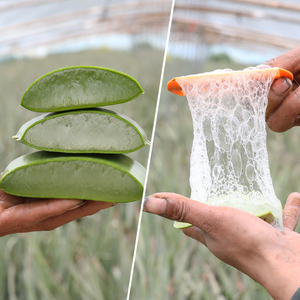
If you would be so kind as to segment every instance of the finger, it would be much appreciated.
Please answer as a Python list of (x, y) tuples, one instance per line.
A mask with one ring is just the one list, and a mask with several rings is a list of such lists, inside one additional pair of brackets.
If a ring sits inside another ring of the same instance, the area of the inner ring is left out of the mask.
[[(22, 197), (9, 194), (0, 189), (0, 213), (4, 210), (16, 205), (25, 203), (29, 203), (34, 201), (41, 200), (36, 198), (33, 201), (33, 198), (26, 197)], [(45, 198), (44, 200), (46, 200)]]
[[(162, 216), (166, 218), (171, 220), (175, 220), (181, 222), (187, 222), (194, 225), (194, 221), (195, 217), (193, 217), (195, 210), (193, 212), (191, 209), (196, 201), (190, 199), (180, 195), (172, 193), (158, 193), (145, 198), (144, 207), (144, 211)], [(203, 204), (199, 202), (199, 205), (202, 206)]]
[(270, 115), (279, 107), (283, 100), (291, 91), (293, 86), (291, 80), (282, 77), (274, 81), (270, 89), (269, 95), (268, 98), (268, 105), (266, 111), (266, 121)]
[(289, 229), (293, 231), (294, 231), (298, 223), (299, 218), (300, 214), (300, 194), (298, 193), (294, 193), (290, 194), (285, 205), (283, 213), (283, 218), (284, 226)]
[(185, 235), (194, 239), (198, 241), (206, 246), (205, 238), (206, 234), (200, 229), (194, 226), (191, 227), (187, 228), (186, 228), (182, 230)]
[(0, 234), (10, 232), (17, 229), (32, 226), (46, 219), (54, 216), (59, 215), (69, 210), (74, 209), (83, 204), (83, 200), (49, 199), (42, 200), (40, 199), (32, 199), (32, 202), (25, 203), (16, 205), (4, 210), (0, 215)]
[(294, 89), (299, 87), (300, 79), (300, 72), (296, 73), (298, 74), (294, 74), (293, 86), (293, 90)]
[(300, 126), (300, 115), (298, 115), (295, 120), (293, 124), (293, 128), (295, 126)]
[(0, 188), (0, 213), (4, 210), (10, 207), (23, 203), (24, 201), (22, 197), (19, 197), (8, 194), (2, 190)]
[(33, 226), (25, 228), (23, 232), (40, 231), (48, 231), (53, 230), (63, 225), (75, 220), (83, 217), (92, 215), (100, 211), (116, 205), (116, 203), (105, 202), (95, 201), (86, 201), (83, 205), (73, 210), (67, 211), (60, 215), (48, 218), (38, 223)]
[[(146, 198), (144, 204), (144, 211), (150, 213), (156, 214), (171, 220), (175, 220), (181, 222), (187, 222), (199, 228), (208, 234), (218, 234), (225, 232), (221, 230), (228, 230), (228, 219), (233, 220), (236, 214), (236, 210), (230, 207), (220, 206), (218, 207), (205, 204), (174, 193), (157, 193)], [(244, 224), (244, 219), (238, 214), (237, 219), (242, 218), (240, 221)], [(248, 213), (248, 218), (255, 217), (249, 214)]]
[(282, 132), (287, 130), (295, 126), (299, 125), (300, 105), (300, 87), (289, 94), (284, 100), (281, 104), (267, 119), (267, 123), (270, 129), (276, 132)]
[(300, 70), (300, 47), (298, 47), (294, 49), (275, 58), (268, 60), (265, 64), (271, 67), (277, 67), (285, 69), (293, 73), (294, 74), (298, 73)]

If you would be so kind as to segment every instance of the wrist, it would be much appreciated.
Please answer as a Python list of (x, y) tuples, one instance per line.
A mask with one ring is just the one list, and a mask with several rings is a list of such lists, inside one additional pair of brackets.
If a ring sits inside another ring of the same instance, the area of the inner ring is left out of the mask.
[[(258, 276), (258, 281), (268, 292), (272, 296), (274, 300), (290, 300), (295, 292), (300, 286), (300, 253), (294, 250), (288, 249), (284, 247), (281, 251), (274, 251), (274, 253), (269, 253), (266, 259), (265, 267), (263, 267), (262, 275)], [(259, 270), (261, 270), (261, 266)]]

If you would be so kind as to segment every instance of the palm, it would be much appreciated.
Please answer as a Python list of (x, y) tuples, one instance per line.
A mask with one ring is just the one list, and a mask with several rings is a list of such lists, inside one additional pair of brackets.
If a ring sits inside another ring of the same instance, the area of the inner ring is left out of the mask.
[(288, 242), (295, 248), (298, 249), (300, 249), (300, 234), (291, 230), (287, 228), (281, 233), (285, 236), (285, 237)]

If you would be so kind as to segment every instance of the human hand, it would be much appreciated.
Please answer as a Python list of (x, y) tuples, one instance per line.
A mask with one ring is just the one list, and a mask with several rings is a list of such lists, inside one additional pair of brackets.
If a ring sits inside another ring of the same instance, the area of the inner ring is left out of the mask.
[(0, 237), (10, 234), (15, 233), (38, 231), (49, 231), (74, 220), (82, 217), (94, 214), (99, 211), (113, 206), (115, 203), (92, 201), (77, 200), (55, 199), (47, 199), (25, 198), (15, 196), (8, 194), (1, 190), (0, 191)]
[(275, 58), (271, 59), (263, 64), (273, 67), (277, 67), (285, 69), (293, 73), (295, 81), (293, 82), (286, 78), (280, 78), (274, 81), (269, 92), (268, 105), (266, 112), (266, 120), (270, 129), (276, 132), (283, 132), (295, 126), (300, 126), (300, 90), (299, 86), (296, 82), (300, 83), (300, 46)]
[(234, 208), (223, 206), (212, 206), (195, 201), (180, 195), (169, 193), (159, 193), (147, 197), (144, 204), (144, 211), (162, 216), (171, 220), (190, 223), (193, 227), (183, 229), (183, 233), (205, 245), (216, 257), (246, 274), (266, 288), (270, 295), (276, 300), (285, 300), (290, 299), (294, 293), (300, 286), (300, 235), (292, 230), (296, 228), (300, 213), (300, 194), (294, 193), (288, 197), (283, 214), (285, 230), (281, 233), (264, 221), (250, 214)]

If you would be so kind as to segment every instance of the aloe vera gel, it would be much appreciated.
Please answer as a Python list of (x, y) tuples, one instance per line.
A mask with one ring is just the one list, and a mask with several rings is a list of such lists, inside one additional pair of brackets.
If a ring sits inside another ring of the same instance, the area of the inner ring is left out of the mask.
[[(242, 71), (222, 70), (217, 70), (213, 72), (176, 78), (178, 84), (187, 98), (193, 120), (194, 138), (190, 162), (190, 176), (191, 198), (212, 205), (230, 206), (253, 214), (270, 223), (280, 231), (283, 227), (281, 202), (275, 195), (269, 168), (266, 141), (265, 114), (268, 101), (268, 95), (271, 84), (278, 73), (278, 68), (250, 68)], [(189, 224), (176, 223), (174, 227), (181, 228), (189, 226)]]
[(81, 66), (61, 69), (49, 73), (36, 80), (25, 92), (20, 105), (30, 110), (40, 112), (50, 112), (30, 120), (21, 127), (14, 138), (39, 151), (19, 157), (10, 163), (1, 175), (0, 188), (10, 194), (25, 197), (79, 199), (112, 202), (130, 202), (142, 199), (145, 169), (141, 164), (124, 154), (138, 150), (149, 142), (145, 133), (141, 126), (133, 120), (114, 111), (97, 107), (128, 102), (144, 92), (136, 80), (128, 75), (111, 69), (95, 67)]

